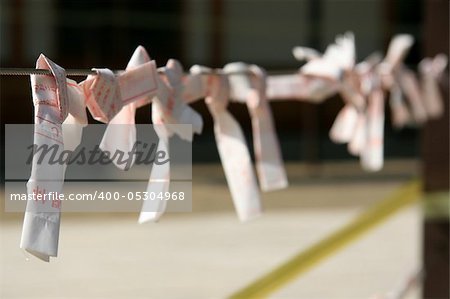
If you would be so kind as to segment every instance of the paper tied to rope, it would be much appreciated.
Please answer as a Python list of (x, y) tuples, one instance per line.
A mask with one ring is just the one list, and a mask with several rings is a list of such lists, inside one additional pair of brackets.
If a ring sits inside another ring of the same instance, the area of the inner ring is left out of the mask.
[(330, 130), (329, 135), (331, 140), (336, 143), (346, 143), (350, 142), (354, 134), (355, 129), (358, 118), (358, 112), (354, 105), (350, 104), (346, 104), (339, 112)]
[[(355, 63), (355, 45), (353, 32), (348, 32), (343, 35), (338, 35), (335, 40), (335, 43), (329, 45), (323, 55), (313, 57), (301, 68), (301, 72), (306, 75), (311, 75), (311, 76), (327, 78), (336, 81), (340, 80), (343, 73), (344, 72), (352, 69)], [(294, 48), (294, 55), (297, 59), (302, 58), (295, 55), (296, 48)]]
[[(67, 116), (69, 109), (65, 70), (41, 54), (36, 63), (36, 68), (51, 70), (52, 75), (31, 75), (31, 83), (33, 100), (35, 108), (34, 144), (38, 146), (55, 146), (57, 154), (64, 150), (64, 140), (62, 130), (62, 124)], [(51, 200), (32, 200), (27, 202), (20, 245), (26, 251), (45, 261), (49, 261), (49, 257), (57, 257), (60, 221), (60, 202)], [(49, 154), (38, 163), (38, 156), (33, 156), (31, 175), (27, 184), (27, 194), (43, 195), (51, 192), (62, 193), (65, 166), (58, 163), (49, 163)]]
[(391, 110), (391, 119), (393, 127), (399, 129), (404, 127), (412, 122), (412, 117), (405, 102), (403, 94), (401, 89), (398, 84), (394, 84), (390, 89), (389, 105)]
[[(389, 91), (389, 104), (391, 112), (391, 121), (394, 128), (400, 129), (407, 125), (411, 125), (413, 122), (412, 116), (405, 101), (403, 92), (401, 87), (399, 83), (390, 76), (382, 76), (383, 87)], [(379, 66), (382, 67), (382, 65)]]
[(389, 90), (397, 84), (398, 84), (396, 76), (396, 73), (403, 67), (404, 63), (403, 63), (408, 53), (414, 42), (414, 38), (408, 34), (400, 34), (394, 36), (391, 40), (385, 57), (382, 62), (378, 63), (376, 70), (381, 78), (382, 85), (385, 90)]
[(399, 79), (398, 72), (403, 66), (403, 62), (410, 49), (414, 42), (413, 36), (406, 34), (401, 34), (393, 37), (389, 45), (386, 56), (382, 62), (377, 66), (376, 71), (380, 76), (383, 89), (390, 92), (389, 104), (391, 111), (391, 117), (394, 128), (401, 128), (413, 122), (413, 117), (410, 112), (404, 98), (404, 94)]
[(340, 84), (339, 93), (344, 101), (345, 103), (353, 105), (356, 109), (361, 110), (365, 110), (366, 101), (364, 96), (361, 91), (359, 79), (357, 75), (353, 72), (347, 72), (341, 79)]
[(355, 67), (343, 80), (340, 93), (344, 100), (345, 104), (338, 114), (334, 122), (330, 131), (330, 139), (336, 143), (352, 143), (348, 145), (350, 153), (358, 155), (362, 145), (362, 134), (364, 124), (366, 104), (366, 98), (371, 91), (373, 79), (369, 78), (373, 75), (373, 71), (375, 67), (381, 60), (380, 54), (374, 53), (358, 64)]
[(374, 71), (371, 76), (366, 79), (371, 81), (370, 86), (370, 90), (368, 93), (368, 102), (366, 114), (367, 117), (366, 122), (366, 139), (360, 154), (360, 159), (363, 169), (370, 171), (377, 171), (382, 170), (384, 158), (384, 112), (384, 96), (380, 79)]
[[(161, 117), (163, 114), (162, 108), (160, 102), (154, 101), (152, 104), (152, 123), (153, 121), (155, 131), (159, 139), (156, 152), (163, 152), (167, 154), (168, 162), (158, 165), (153, 163), (146, 191), (149, 194), (165, 194), (165, 192), (169, 192), (170, 182), (169, 139), (174, 133), (169, 129), (170, 125), (165, 124)], [(138, 223), (153, 222), (157, 222), (165, 212), (167, 205), (167, 201), (163, 199), (161, 200), (157, 198), (154, 200), (147, 200), (143, 202), (142, 208), (139, 216)]]
[[(427, 118), (427, 113), (422, 99), (418, 80), (413, 72), (407, 69), (403, 64), (405, 58), (414, 42), (413, 36), (406, 34), (401, 34), (393, 37), (391, 41), (385, 58), (378, 69), (381, 76), (384, 88), (390, 90), (391, 94), (392, 103), (391, 103), (393, 118), (397, 127), (401, 127), (412, 121), (418, 124), (425, 122)], [(403, 100), (399, 95), (401, 91), (406, 96), (411, 110), (410, 115), (406, 116), (405, 109), (406, 105)]]
[(301, 61), (309, 61), (320, 58), (322, 54), (316, 50), (312, 48), (305, 47), (299, 46), (297, 46), (293, 48), (292, 53), (296, 60)]
[[(205, 101), (214, 121), (214, 130), (216, 142), (219, 154), (235, 208), (238, 216), (241, 221), (248, 221), (260, 215), (262, 211), (260, 196), (255, 173), (253, 168), (250, 154), (242, 131), (239, 124), (227, 109), (230, 91), (228, 79), (225, 74), (211, 74), (206, 76)], [(194, 75), (204, 73), (208, 73), (209, 69), (197, 65), (190, 68), (190, 73)]]
[[(176, 133), (181, 138), (188, 141), (192, 141), (193, 137), (193, 133), (200, 133), (202, 129), (203, 123), (201, 116), (190, 107), (184, 103), (183, 98), (184, 85), (183, 80), (183, 70), (181, 64), (174, 59), (170, 59), (164, 69), (164, 75), (162, 79), (159, 77), (158, 92), (152, 104), (152, 121), (159, 139), (157, 151), (163, 151), (170, 157), (169, 146), (169, 137)], [(165, 163), (161, 165), (153, 165), (148, 183), (147, 190), (148, 194), (163, 192), (168, 192), (170, 185), (170, 163)], [(157, 222), (166, 210), (167, 202), (163, 200), (155, 200), (153, 201), (144, 201), (138, 222), (141, 223), (152, 221)], [(171, 124), (188, 124), (192, 126), (171, 126)]]
[[(345, 142), (348, 142), (347, 148), (350, 154), (357, 156), (360, 156), (366, 145), (367, 138), (368, 134), (367, 130), (368, 120), (367, 113), (368, 99), (374, 87), (374, 77), (373, 66), (371, 62), (370, 57), (355, 67), (353, 74), (357, 76), (358, 80), (358, 95), (362, 97), (363, 103), (358, 106), (354, 105), (349, 100), (336, 120), (338, 122), (340, 118), (342, 122), (349, 122), (342, 126), (348, 129), (348, 128), (354, 127), (349, 141), (347, 138), (350, 135), (340, 131), (340, 134), (345, 136), (340, 139), (346, 139)], [(334, 131), (339, 124), (335, 122), (332, 129), (334, 135), (339, 135), (339, 132)], [(351, 109), (348, 117), (344, 117), (345, 109)], [(334, 136), (334, 139), (338, 139), (339, 136)]]
[(109, 69), (94, 69), (98, 75), (91, 75), (82, 83), (87, 100), (87, 106), (93, 117), (100, 122), (107, 123), (126, 105), (135, 102), (138, 104), (146, 103), (152, 96), (156, 94), (158, 86), (156, 65), (154, 61), (149, 61), (135, 67), (128, 69), (117, 76)]
[(66, 80), (69, 106), (69, 112), (65, 120), (62, 125), (62, 131), (64, 142), (64, 149), (68, 151), (74, 151), (78, 146), (81, 142), (82, 135), (83, 129), (88, 123), (87, 118), (85, 97), (83, 91), (83, 89), (76, 81), (69, 79)]
[(267, 77), (267, 86), (266, 95), (268, 100), (287, 100), (285, 99), (299, 100), (317, 103), (321, 103), (329, 97), (336, 93), (338, 86), (334, 81), (324, 78), (305, 75), (298, 73), (297, 74), (283, 75), (275, 75)]
[(427, 114), (430, 119), (436, 119), (442, 116), (444, 112), (444, 104), (439, 85), (439, 80), (447, 65), (448, 61), (447, 56), (443, 54), (439, 54), (432, 58), (426, 58), (422, 60), (419, 64), (419, 71), (421, 75), (421, 81), (422, 97), (424, 100), (425, 107), (427, 111)]
[[(92, 116), (97, 120), (106, 123), (113, 118), (122, 107), (122, 104), (120, 92), (115, 74), (109, 69), (95, 69), (91, 69), (96, 71), (97, 75), (93, 76), (93, 80), (87, 80), (85, 84), (87, 91), (87, 106)], [(88, 84), (89, 81), (92, 84)]]
[(172, 128), (179, 137), (188, 141), (192, 141), (194, 133), (200, 134), (203, 127), (203, 120), (199, 114), (185, 103), (183, 99), (184, 84), (183, 81), (183, 69), (180, 63), (174, 59), (170, 59), (167, 63), (163, 70), (164, 73), (163, 78), (159, 78), (159, 85), (158, 92), (155, 99), (158, 102), (161, 114), (160, 117), (162, 122), (168, 124), (188, 124), (192, 125), (192, 129), (185, 126), (173, 126)]
[(269, 191), (284, 188), (288, 185), (287, 178), (281, 155), (279, 143), (275, 130), (271, 109), (266, 97), (266, 74), (262, 69), (255, 65), (249, 65), (242, 63), (230, 63), (225, 66), (223, 70), (228, 76), (231, 88), (230, 93), (231, 98), (237, 101), (246, 103), (252, 120), (253, 137), (256, 163), (257, 173), (262, 191)]
[(190, 69), (190, 73), (184, 75), (182, 80), (183, 84), (183, 91), (182, 96), (184, 103), (188, 104), (204, 98), (205, 98), (207, 92), (208, 86), (208, 81), (210, 80), (210, 76), (212, 73), (212, 69), (204, 67), (197, 66), (199, 65), (195, 65)]
[(367, 122), (367, 118), (365, 113), (359, 113), (357, 119), (354, 131), (353, 136), (347, 146), (349, 153), (355, 156), (359, 156), (365, 143), (367, 134), (366, 129)]
[(211, 69), (207, 67), (199, 65), (195, 65), (190, 68), (190, 72), (188, 77), (195, 78), (200, 74), (203, 79), (202, 81), (203, 87), (198, 89), (203, 92), (203, 94), (199, 93), (199, 96), (205, 97), (205, 102), (208, 106), (213, 117), (218, 115), (225, 111), (227, 111), (227, 107), (229, 102), (229, 93), (230, 91), (228, 79), (226, 75), (221, 73), (213, 74)]
[(334, 124), (330, 132), (331, 139), (339, 143), (344, 143), (348, 142), (347, 148), (352, 155), (361, 156), (361, 162), (364, 168), (369, 171), (375, 171), (381, 169), (383, 161), (384, 109), (384, 97), (381, 78), (379, 71), (381, 60), (381, 55), (377, 53), (373, 53), (363, 61), (359, 63), (344, 77), (343, 82), (347, 81), (348, 86), (354, 91), (353, 95), (344, 84), (341, 94), (347, 103), (338, 115)]
[(334, 122), (330, 130), (329, 135), (330, 139), (334, 142), (343, 144), (348, 143), (347, 147), (349, 152), (353, 155), (358, 156), (362, 149), (366, 135), (366, 116), (364, 110), (358, 110), (354, 104), (350, 103), (346, 103), (342, 109), (338, 113)]
[(358, 155), (361, 149), (364, 139), (363, 135), (365, 130), (365, 120), (366, 98), (369, 94), (372, 87), (372, 81), (369, 77), (373, 75), (373, 70), (377, 64), (381, 61), (381, 57), (378, 53), (374, 53), (358, 64), (350, 71), (349, 71), (342, 77), (340, 93), (344, 100), (345, 104), (337, 116), (330, 131), (330, 139), (337, 143), (349, 143), (348, 149), (351, 154)]
[[(365, 72), (361, 69), (357, 70), (360, 81), (360, 93), (367, 99), (367, 103), (363, 109), (358, 109), (348, 104), (346, 105), (338, 116), (330, 134), (335, 141), (348, 142), (348, 151), (355, 156), (360, 156), (361, 166), (368, 171), (377, 171), (381, 169), (383, 165), (384, 121), (384, 95), (379, 75), (375, 68), (367, 68)], [(342, 132), (351, 127), (351, 134), (345, 134)], [(344, 129), (339, 132), (339, 121), (341, 121), (341, 125)], [(348, 125), (346, 127), (342, 124)]]
[(419, 81), (416, 75), (413, 71), (406, 68), (407, 67), (402, 67), (397, 71), (396, 76), (400, 86), (408, 101), (411, 111), (412, 118), (415, 124), (421, 125), (427, 121), (428, 117), (424, 99), (421, 92)]
[(135, 111), (139, 106), (150, 102), (157, 92), (157, 77), (156, 64), (152, 62), (144, 47), (139, 46), (134, 52), (128, 64), (124, 73), (119, 76), (119, 85), (121, 92), (123, 107), (109, 122), (106, 130), (100, 144), (100, 149), (107, 152), (113, 153), (119, 150), (124, 153), (128, 153), (132, 155), (131, 160), (131, 164), (124, 163), (120, 163), (118, 156), (112, 161), (119, 169), (126, 170), (134, 164), (135, 157), (132, 150), (136, 143)]
[(396, 35), (392, 38), (388, 48), (386, 56), (384, 62), (391, 68), (390, 72), (402, 65), (405, 58), (414, 42), (413, 36), (408, 34), (400, 34)]
[[(336, 84), (339, 92), (346, 103), (351, 103), (358, 109), (363, 109), (365, 102), (362, 96), (359, 92), (357, 76), (354, 71), (355, 61), (355, 43), (353, 33), (347, 32), (346, 34), (337, 36), (334, 44), (329, 45), (323, 55), (312, 55), (308, 61), (300, 70), (303, 75), (318, 78), (326, 79)], [(303, 60), (302, 48), (296, 47), (293, 51), (295, 57), (299, 60)]]

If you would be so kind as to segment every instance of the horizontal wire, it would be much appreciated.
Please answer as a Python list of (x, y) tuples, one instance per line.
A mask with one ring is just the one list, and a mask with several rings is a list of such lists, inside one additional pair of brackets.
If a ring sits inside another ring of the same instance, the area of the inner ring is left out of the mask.
[[(23, 68), (0, 68), (0, 75), (22, 76), (33, 75), (52, 75), (51, 71), (46, 69)], [(67, 76), (80, 76), (97, 75), (97, 72), (93, 70), (81, 69), (65, 69), (65, 72)], [(115, 70), (117, 71), (113, 71), (116, 75), (124, 71), (119, 71)]]
[[(52, 75), (51, 71), (49, 70), (44, 69), (22, 68), (1, 68), (0, 71), (0, 75), (22, 76), (31, 75)], [(73, 69), (66, 69), (68, 70), (65, 70), (67, 76), (81, 76), (94, 75), (98, 74), (96, 72), (91, 70)]]
[[(0, 76), (18, 76), (41, 75), (52, 75), (51, 71), (46, 69), (22, 68), (0, 68)], [(97, 75), (97, 72), (93, 70), (81, 69), (66, 69), (65, 72), (67, 76), (80, 76)], [(289, 73), (294, 73), (299, 71), (297, 70), (290, 70), (288, 71), (274, 71), (268, 72), (268, 74), (279, 75)], [(210, 71), (206, 71), (202, 74), (226, 74), (220, 69), (213, 69)], [(233, 74), (244, 74), (249, 72), (227, 72), (228, 75)], [(124, 72), (124, 70), (114, 70), (113, 73), (118, 74)], [(158, 68), (158, 73), (164, 73), (164, 68)]]

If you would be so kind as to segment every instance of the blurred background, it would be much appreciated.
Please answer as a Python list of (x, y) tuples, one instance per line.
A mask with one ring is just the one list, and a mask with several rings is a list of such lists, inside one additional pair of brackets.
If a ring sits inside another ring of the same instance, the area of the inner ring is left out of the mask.
[[(188, 214), (169, 214), (157, 225), (137, 226), (137, 214), (65, 214), (61, 225), (60, 256), (48, 264), (26, 258), (18, 248), (22, 218), (21, 214), (1, 213), (0, 298), (224, 298), (296, 253), (310, 246), (348, 222), (360, 212), (382, 199), (412, 177), (421, 177), (427, 193), (448, 192), (448, 78), (442, 83), (446, 101), (446, 116), (421, 128), (392, 129), (389, 108), (386, 108), (385, 147), (386, 166), (381, 172), (370, 174), (362, 172), (357, 159), (348, 154), (346, 146), (332, 143), (327, 134), (343, 102), (337, 95), (318, 105), (297, 101), (271, 103), (283, 156), (286, 162), (290, 184), (288, 189), (262, 195), (267, 214), (250, 224), (240, 224), (235, 216), (214, 140), (212, 121), (203, 100), (191, 106), (201, 113), (205, 124), (203, 133), (195, 138), (193, 144), (193, 212)], [(294, 71), (302, 65), (290, 54), (293, 46), (305, 46), (324, 51), (337, 35), (349, 31), (355, 32), (357, 57), (360, 61), (375, 51), (384, 53), (392, 36), (400, 32), (414, 35), (415, 42), (406, 60), (407, 66), (415, 70), (422, 57), (448, 52), (448, 1), (442, 0), (181, 0), (110, 0), (75, 1), (71, 0), (0, 0), (0, 67), (33, 67), (39, 54), (43, 53), (64, 68), (89, 69), (97, 66), (123, 70), (137, 45), (143, 45), (160, 67), (170, 58), (177, 58), (187, 70), (193, 64), (221, 67), (228, 62), (239, 61), (257, 64), (270, 71)], [(448, 290), (448, 219), (424, 219), (421, 206), (415, 205), (400, 213), (353, 245), (324, 262), (286, 288), (274, 294), (274, 298), (366, 298), (388, 291), (415, 269), (429, 269), (426, 282), (415, 287), (408, 298), (438, 298)], [(33, 111), (29, 78), (2, 76), (0, 80), (0, 102), (2, 134), (6, 123), (33, 123)], [(252, 153), (251, 123), (245, 106), (231, 103), (229, 109), (242, 125)], [(137, 110), (137, 123), (150, 123), (150, 105)]]

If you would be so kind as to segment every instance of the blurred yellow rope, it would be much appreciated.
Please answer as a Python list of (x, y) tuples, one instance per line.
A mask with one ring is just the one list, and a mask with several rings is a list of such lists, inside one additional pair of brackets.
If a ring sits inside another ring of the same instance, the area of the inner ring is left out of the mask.
[(281, 265), (230, 296), (230, 298), (236, 299), (241, 298), (264, 298), (282, 287), (323, 260), (349, 244), (375, 226), (394, 214), (402, 208), (416, 201), (420, 197), (421, 191), (421, 185), (419, 181), (414, 180), (397, 189), (392, 195), (369, 208), (358, 216), (348, 224), (334, 233), (305, 250), (301, 252)]

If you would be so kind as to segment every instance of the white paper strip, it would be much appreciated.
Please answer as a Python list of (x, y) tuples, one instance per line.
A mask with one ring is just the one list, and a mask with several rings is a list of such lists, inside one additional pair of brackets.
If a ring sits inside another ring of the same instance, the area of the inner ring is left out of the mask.
[[(150, 194), (164, 194), (169, 191), (170, 181), (170, 161), (159, 165), (153, 164), (149, 180), (146, 191)], [(155, 101), (152, 105), (152, 121), (155, 125), (154, 127), (159, 139), (157, 151), (165, 152), (167, 156), (169, 160), (169, 138), (171, 134), (166, 126), (164, 126), (164, 121), (162, 118), (163, 112), (159, 102)], [(165, 199), (159, 199), (157, 197), (153, 200), (148, 200), (144, 201), (138, 221), (140, 224), (151, 221), (153, 222), (157, 222), (166, 210), (167, 203)]]
[(94, 69), (98, 74), (94, 76), (90, 76), (93, 80), (88, 79), (84, 82), (86, 98), (87, 98), (87, 106), (93, 117), (97, 120), (106, 123), (116, 115), (118, 111), (122, 108), (122, 104), (120, 92), (116, 78), (113, 72), (108, 69)]
[(375, 87), (369, 97), (369, 101), (367, 111), (367, 137), (365, 145), (361, 155), (361, 164), (363, 168), (368, 171), (379, 171), (383, 166), (383, 160), (384, 152), (383, 154), (384, 140), (384, 100), (382, 88)]
[[(266, 97), (266, 74), (262, 69), (254, 65), (248, 65), (241, 63), (232, 63), (224, 66), (224, 72), (230, 74), (229, 78), (231, 86), (231, 97), (237, 101), (246, 102), (252, 121), (253, 137), (256, 163), (256, 167), (261, 189), (267, 191), (275, 190), (287, 187), (288, 183), (286, 174), (282, 160), (278, 139), (275, 130), (272, 113)], [(239, 74), (234, 74), (237, 72), (242, 72)]]
[[(183, 92), (184, 88), (183, 79), (183, 70), (181, 65), (178, 61), (171, 59), (168, 62), (164, 70), (165, 76), (164, 80), (158, 77), (158, 90), (157, 95), (153, 102), (152, 109), (152, 123), (161, 125), (155, 128), (159, 138), (158, 150), (164, 150), (169, 156), (169, 137), (173, 134), (177, 134), (181, 138), (188, 141), (192, 141), (193, 137), (193, 133), (200, 133), (203, 126), (203, 122), (200, 115), (183, 102)], [(153, 165), (147, 189), (148, 192), (155, 192), (168, 191), (170, 183), (170, 164), (166, 163), (161, 165)], [(151, 221), (158, 221), (166, 209), (166, 201), (154, 200), (156, 201), (145, 201), (139, 219), (139, 223)], [(165, 126), (170, 124), (188, 124), (192, 125), (192, 129), (187, 126)]]
[[(31, 81), (33, 100), (35, 107), (35, 123), (34, 144), (38, 146), (55, 146), (60, 154), (64, 149), (64, 144), (62, 132), (62, 124), (68, 114), (68, 96), (64, 69), (60, 67), (42, 54), (38, 59), (36, 65), (37, 69), (50, 69), (54, 76), (36, 75), (31, 75)], [(20, 246), (28, 252), (45, 261), (49, 261), (49, 257), (57, 257), (60, 222), (60, 202), (48, 200), (33, 201), (27, 201), (27, 210), (25, 214)], [(48, 163), (50, 158), (47, 154), (39, 165), (36, 156), (33, 157), (31, 175), (27, 185), (28, 194), (39, 194), (43, 195), (51, 192), (62, 193), (65, 166), (57, 163), (53, 164)]]
[(355, 107), (351, 104), (346, 104), (341, 110), (338, 114), (331, 128), (330, 133), (330, 138), (333, 142), (338, 143), (346, 143), (350, 142), (354, 134), (358, 118), (358, 113)]
[(389, 101), (391, 112), (392, 123), (395, 128), (402, 128), (408, 124), (412, 121), (410, 113), (404, 101), (402, 92), (400, 87), (395, 83), (390, 90), (390, 97)]
[(276, 75), (267, 77), (267, 83), (266, 96), (268, 100), (285, 100), (287, 99), (300, 100), (318, 103), (322, 102), (337, 92), (338, 85), (333, 81), (317, 77), (316, 78), (303, 75), (299, 73), (298, 74), (286, 75)]
[(398, 79), (401, 87), (409, 102), (411, 108), (412, 114), (414, 121), (418, 124), (423, 124), (427, 119), (427, 113), (425, 108), (423, 99), (421, 93), (418, 80), (415, 74), (410, 70), (404, 68), (398, 71)]
[(434, 59), (426, 58), (421, 61), (419, 65), (419, 69), (421, 76), (422, 97), (424, 100), (425, 107), (427, 111), (427, 115), (432, 119), (436, 119), (442, 116), (444, 112), (444, 104), (440, 90), (438, 80), (441, 75), (447, 64), (447, 59), (445, 55), (437, 55)]
[[(251, 159), (245, 139), (239, 124), (227, 110), (228, 99), (229, 95), (229, 85), (226, 75), (209, 75), (207, 93), (205, 101), (213, 117), (216, 142), (226, 178), (237, 214), (241, 221), (248, 221), (260, 215), (262, 211), (259, 192)], [(197, 68), (193, 67), (191, 71), (195, 72)]]
[(74, 151), (80, 143), (82, 136), (83, 128), (88, 124), (86, 110), (86, 103), (85, 98), (82, 87), (78, 83), (73, 80), (67, 79), (67, 87), (69, 103), (69, 113), (62, 125), (62, 130), (64, 142), (64, 150)]
[[(127, 66), (125, 73), (119, 77), (119, 81), (122, 99), (125, 106), (110, 120), (99, 147), (104, 151), (115, 152), (119, 150), (125, 153), (131, 153), (136, 141), (135, 112), (138, 106), (146, 101), (150, 102), (151, 98), (156, 95), (157, 89), (157, 77), (156, 66), (142, 46), (139, 46), (133, 54)], [(134, 153), (129, 164), (118, 163), (119, 156), (112, 162), (119, 168), (123, 170), (134, 165)], [(127, 160), (131, 157), (125, 157)]]
[(365, 114), (366, 113), (359, 113), (358, 116), (355, 129), (354, 134), (350, 142), (349, 142), (347, 147), (349, 152), (350, 153), (355, 156), (359, 156), (365, 144), (367, 137), (367, 118)]

